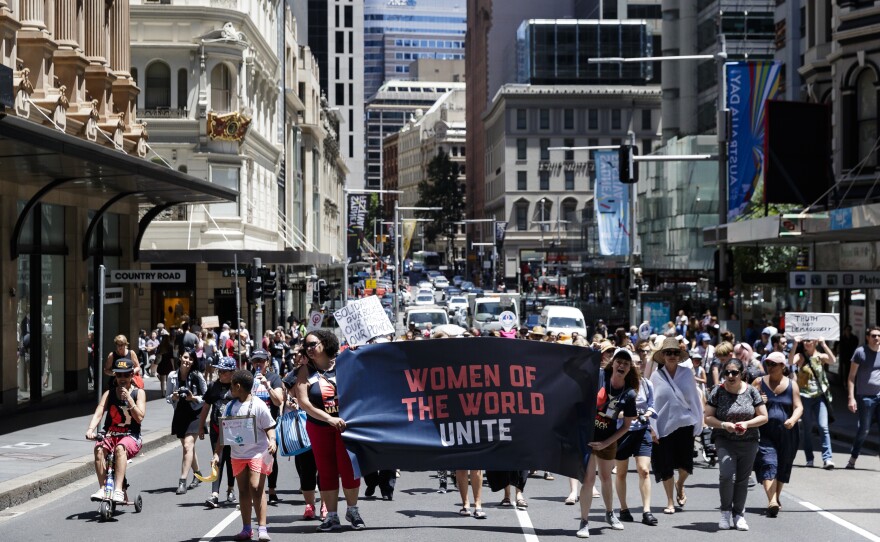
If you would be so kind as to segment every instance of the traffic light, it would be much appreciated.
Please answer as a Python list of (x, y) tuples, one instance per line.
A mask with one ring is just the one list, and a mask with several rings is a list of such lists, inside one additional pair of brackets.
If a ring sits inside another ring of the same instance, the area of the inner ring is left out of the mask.
[(639, 287), (637, 286), (631, 286), (629, 289), (629, 299), (632, 300), (637, 300), (638, 298), (639, 291)]
[(261, 271), (262, 279), (262, 294), (264, 298), (274, 298), (276, 294), (277, 283), (276, 279), (277, 275), (276, 271), (264, 267)]
[(251, 266), (249, 272), (247, 281), (246, 294), (248, 304), (254, 304), (263, 296), (262, 283), (260, 273), (260, 269), (254, 266)]
[(329, 286), (325, 279), (319, 279), (318, 283), (319, 303), (322, 303), (330, 299)]
[(630, 144), (622, 144), (619, 148), (619, 179), (621, 183), (632, 184), (638, 182), (639, 176), (638, 164), (634, 161), (634, 156), (638, 154), (638, 148)]

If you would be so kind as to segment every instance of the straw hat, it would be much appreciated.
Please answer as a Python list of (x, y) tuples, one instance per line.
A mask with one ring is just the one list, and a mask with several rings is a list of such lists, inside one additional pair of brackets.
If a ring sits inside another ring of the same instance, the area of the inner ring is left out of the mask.
[(665, 363), (665, 357), (663, 353), (666, 350), (677, 350), (679, 353), (679, 362), (689, 359), (688, 353), (680, 348), (680, 343), (673, 337), (668, 337), (663, 342), (660, 348), (655, 351), (652, 357), (652, 360), (658, 363)]

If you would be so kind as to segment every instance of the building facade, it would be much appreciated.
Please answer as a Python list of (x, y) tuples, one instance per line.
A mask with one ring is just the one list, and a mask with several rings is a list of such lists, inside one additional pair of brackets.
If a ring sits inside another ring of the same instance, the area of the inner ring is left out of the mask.
[[(241, 2), (232, 9), (218, 9), (207, 1), (160, 5), (150, 2), (132, 4), (132, 54), (135, 76), (142, 75), (144, 91), (138, 100), (139, 111), (150, 120), (155, 148), (164, 164), (240, 192), (242, 198), (234, 204), (187, 206), (170, 209), (146, 232), (144, 259), (159, 267), (182, 266), (194, 279), (186, 285), (153, 285), (150, 305), (140, 314), (144, 326), (150, 327), (161, 321), (169, 328), (179, 323), (183, 314), (197, 321), (203, 316), (217, 316), (220, 322), (236, 323), (242, 317), (252, 329), (272, 329), (290, 316), (303, 316), (311, 304), (304, 294), (306, 277), (316, 275), (312, 270), (340, 263), (342, 183), (347, 172), (339, 150), (339, 111), (328, 106), (318, 84), (320, 71), (308, 47), (298, 44), (295, 21), (279, 2)], [(233, 280), (256, 258), (277, 272), (280, 294), (267, 300), (262, 321), (254, 322), (250, 306), (241, 294), (237, 302)]]

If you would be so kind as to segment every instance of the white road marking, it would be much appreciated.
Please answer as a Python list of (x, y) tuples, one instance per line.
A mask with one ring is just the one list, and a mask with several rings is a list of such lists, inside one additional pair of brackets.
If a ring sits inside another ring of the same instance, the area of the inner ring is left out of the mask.
[(237, 510), (232, 512), (207, 533), (201, 537), (200, 542), (209, 542), (218, 535), (231, 523), (241, 516), (241, 512)]
[(527, 511), (523, 510), (516, 510), (516, 515), (524, 535), (525, 541), (528, 542), (537, 542), (540, 540), (535, 533), (535, 530)]
[(873, 542), (880, 542), (880, 537), (877, 536), (864, 529), (837, 516), (807, 501), (799, 501), (799, 504), (812, 511), (816, 512), (823, 517)]

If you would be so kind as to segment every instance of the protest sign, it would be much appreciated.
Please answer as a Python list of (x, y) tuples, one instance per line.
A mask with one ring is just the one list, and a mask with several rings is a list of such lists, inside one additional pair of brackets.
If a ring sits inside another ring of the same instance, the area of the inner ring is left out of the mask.
[(203, 316), (201, 319), (201, 327), (204, 329), (211, 329), (220, 327), (219, 318), (218, 316)]
[(307, 330), (311, 331), (312, 330), (321, 328), (323, 316), (320, 311), (312, 311), (309, 316)]
[(354, 454), (363, 473), (384, 469), (424, 470), (426, 464), (436, 469), (545, 470), (581, 479), (584, 457), (593, 434), (600, 356), (596, 351), (572, 346), (484, 337), (375, 344), (341, 353), (337, 360), (337, 379), (341, 417), (347, 421), (343, 439), (349, 451)]
[(367, 296), (367, 297), (350, 302), (344, 307), (334, 312), (334, 316), (347, 341), (350, 346), (358, 346), (366, 344), (369, 340), (378, 336), (394, 334), (395, 331), (377, 296)]
[(801, 313), (789, 312), (785, 314), (785, 336), (790, 339), (799, 336), (803, 339), (823, 339), (827, 341), (835, 341), (839, 340), (839, 315), (834, 313)]

